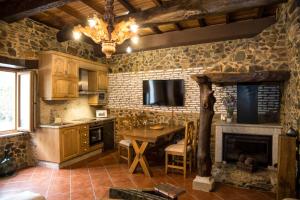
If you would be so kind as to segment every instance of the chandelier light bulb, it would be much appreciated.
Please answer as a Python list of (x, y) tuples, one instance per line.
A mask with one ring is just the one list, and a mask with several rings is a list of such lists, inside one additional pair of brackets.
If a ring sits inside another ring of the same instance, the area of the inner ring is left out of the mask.
[(73, 31), (73, 36), (75, 40), (79, 40), (81, 37), (81, 33), (77, 31)]
[(130, 29), (133, 33), (137, 33), (139, 26), (136, 24), (132, 24), (130, 27)]
[(89, 18), (91, 19), (88, 19), (88, 23), (91, 28), (95, 27), (96, 26), (96, 22), (93, 18)]
[(139, 37), (137, 36), (133, 36), (131, 39), (131, 40), (133, 43), (134, 44), (138, 44), (139, 40)]
[(132, 49), (129, 45), (126, 49), (127, 54), (128, 53), (131, 53), (132, 51)]

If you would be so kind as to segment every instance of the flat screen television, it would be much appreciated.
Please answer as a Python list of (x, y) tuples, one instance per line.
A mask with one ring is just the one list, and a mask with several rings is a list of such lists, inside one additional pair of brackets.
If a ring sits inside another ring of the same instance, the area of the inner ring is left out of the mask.
[(184, 85), (184, 80), (182, 79), (176, 79), (172, 80), (144, 80), (143, 83), (143, 105), (149, 105), (168, 106), (184, 106), (184, 92), (185, 94)]

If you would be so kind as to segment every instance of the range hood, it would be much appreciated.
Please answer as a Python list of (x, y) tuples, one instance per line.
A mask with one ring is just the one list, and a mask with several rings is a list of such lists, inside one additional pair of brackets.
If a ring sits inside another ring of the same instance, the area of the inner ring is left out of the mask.
[(90, 86), (93, 85), (88, 83), (92, 81), (92, 78), (91, 78), (95, 72), (80, 68), (79, 71), (79, 87), (78, 85), (79, 90), (79, 94), (83, 95), (87, 95), (98, 94), (99, 92), (95, 90), (95, 89)]

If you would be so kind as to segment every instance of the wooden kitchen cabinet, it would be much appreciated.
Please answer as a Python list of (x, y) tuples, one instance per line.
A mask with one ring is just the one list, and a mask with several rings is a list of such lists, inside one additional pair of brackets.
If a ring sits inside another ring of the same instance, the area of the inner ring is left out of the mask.
[(39, 63), (40, 61), (39, 73), (40, 93), (41, 97), (47, 100), (65, 100), (72, 99), (78, 97), (78, 70), (79, 70), (77, 61), (73, 59), (62, 53), (45, 52), (41, 53)]
[(89, 151), (89, 138), (88, 133), (89, 135), (89, 129), (88, 125), (85, 125), (81, 126), (79, 134), (80, 136), (80, 154), (83, 154)]
[(78, 85), (79, 79), (79, 68), (86, 69), (95, 74), (93, 75), (94, 79), (92, 82), (93, 86), (93, 90), (106, 90), (108, 85), (107, 74), (107, 65), (95, 62), (74, 56), (59, 52), (51, 51), (45, 51), (40, 54), (39, 63), (39, 85), (40, 95), (43, 99), (48, 100), (66, 100), (73, 99), (79, 97)]
[(103, 144), (99, 145), (95, 145), (91, 147), (89, 145), (89, 124), (83, 124), (81, 125), (76, 125), (64, 128), (40, 128), (34, 133), (32, 135), (33, 140), (36, 147), (37, 159), (43, 161), (59, 164), (69, 160), (99, 149), (103, 148)]
[(75, 126), (77, 127), (64, 128), (60, 130), (60, 134), (61, 156), (61, 161), (65, 161), (75, 157), (79, 155), (80, 151), (80, 142), (79, 127)]
[(99, 71), (97, 72), (98, 76), (97, 78), (99, 79), (97, 81), (98, 85), (98, 90), (107, 90), (108, 88), (108, 79), (107, 72)]

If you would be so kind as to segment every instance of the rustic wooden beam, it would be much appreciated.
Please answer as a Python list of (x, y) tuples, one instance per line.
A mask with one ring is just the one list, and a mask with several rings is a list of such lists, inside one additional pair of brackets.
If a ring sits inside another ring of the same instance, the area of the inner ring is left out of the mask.
[(24, 18), (29, 17), (34, 15), (48, 10), (48, 9), (61, 7), (62, 6), (74, 0), (23, 0), (12, 0), (4, 2), (0, 2), (0, 20), (3, 20), (10, 23)]
[(181, 23), (174, 23), (175, 26), (177, 30), (183, 30), (184, 28), (179, 24)]
[(205, 18), (201, 17), (203, 18), (199, 18), (198, 21), (200, 27), (204, 27), (208, 25), (207, 24), (205, 20)]
[(263, 6), (276, 4), (286, 2), (286, 0), (251, 0), (247, 1), (241, 0), (226, 0), (228, 1), (220, 0), (209, 1), (185, 0), (175, 0), (167, 6), (156, 7), (143, 11), (122, 16), (116, 18), (117, 21), (125, 20), (131, 17), (136, 19), (137, 23), (142, 24), (155, 24), (157, 25), (170, 22), (176, 22), (189, 19), (198, 19), (206, 15), (217, 14), (222, 14), (234, 12), (246, 9), (249, 9)]
[(152, 0), (153, 3), (157, 6), (162, 6), (163, 4), (161, 0)]
[(80, 1), (89, 7), (96, 11), (100, 14), (103, 15), (105, 11), (104, 9), (105, 8), (99, 5), (97, 0), (80, 0)]
[(154, 33), (159, 34), (163, 33), (162, 32), (157, 26), (152, 26), (151, 29)]
[(138, 11), (137, 10), (128, 0), (118, 0), (118, 2), (124, 6), (130, 13), (134, 13)]
[(257, 8), (256, 18), (260, 18), (263, 17), (264, 12), (265, 8), (264, 7), (261, 7)]
[[(248, 20), (227, 24), (223, 24), (211, 26), (193, 28), (180, 31), (176, 31), (164, 33), (157, 35), (151, 35), (145, 36), (140, 38), (139, 45), (134, 47), (134, 51), (141, 51), (155, 49), (172, 47), (179, 46), (196, 44), (212, 42), (229, 40), (233, 39), (246, 38), (252, 37), (256, 35), (269, 26), (276, 22), (275, 17), (269, 17), (260, 19)], [(118, 53), (125, 53), (126, 46), (130, 43), (127, 41), (116, 49)]]
[[(69, 40), (73, 40), (73, 25), (67, 25), (69, 26), (64, 26), (61, 31), (59, 31), (56, 35), (56, 37), (58, 42), (64, 42)], [(90, 44), (94, 46), (98, 45), (100, 44), (97, 44), (90, 38), (82, 34), (81, 39), (79, 39), (83, 42)]]
[(225, 15), (225, 23), (228, 24), (232, 21), (231, 20), (230, 13), (226, 14)]
[(210, 154), (210, 144), (212, 119), (214, 115), (214, 106), (216, 99), (214, 96), (214, 91), (212, 91), (212, 84), (210, 80), (204, 75), (200, 75), (196, 76), (191, 76), (198, 84), (200, 88), (200, 126), (198, 134), (198, 142), (197, 163), (198, 175), (201, 177), (211, 177), (212, 162)]
[(85, 21), (85, 16), (76, 10), (71, 7), (67, 5), (65, 5), (59, 8), (62, 11), (75, 18), (80, 22)]

